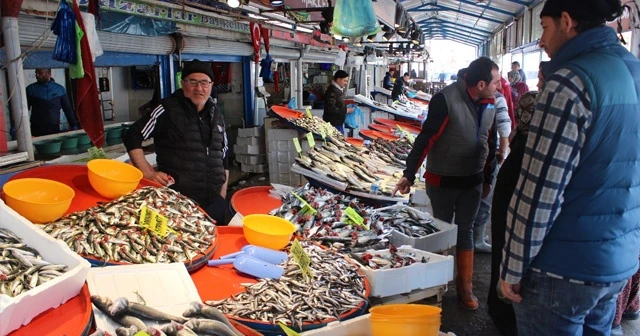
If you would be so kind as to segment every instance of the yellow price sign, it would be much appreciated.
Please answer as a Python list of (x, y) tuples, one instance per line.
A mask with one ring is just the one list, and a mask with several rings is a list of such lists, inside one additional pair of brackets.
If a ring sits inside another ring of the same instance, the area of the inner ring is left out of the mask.
[(316, 214), (317, 212), (310, 204), (296, 193), (294, 192), (292, 192), (293, 195), (299, 200), (300, 200), (303, 205), (302, 209), (300, 210), (300, 214), (303, 215), (308, 214), (312, 215), (312, 216)]
[(107, 156), (103, 148), (98, 148), (94, 146), (92, 146), (87, 150), (89, 154), (91, 159), (103, 159), (107, 158)]
[(406, 135), (408, 139), (412, 142), (416, 141), (415, 140), (415, 138), (413, 134), (403, 129), (401, 126), (397, 125), (397, 128)]
[(157, 235), (161, 237), (166, 237), (171, 230), (168, 226), (168, 219), (157, 211), (150, 209), (148, 206), (144, 205), (141, 208), (139, 224), (140, 227), (145, 228), (149, 230)]
[(323, 139), (323, 140), (326, 145), (326, 134), (325, 127), (322, 127), (321, 125), (320, 130), (320, 134)]
[(310, 132), (306, 134), (306, 137), (308, 141), (310, 148), (311, 148), (315, 147), (315, 141), (314, 136), (312, 132)]
[(309, 257), (306, 253), (298, 240), (295, 238), (290, 251), (293, 256), (295, 261), (298, 265), (302, 271), (303, 275), (310, 278), (313, 276), (311, 271), (309, 267), (311, 262)]
[(297, 153), (301, 153), (302, 151), (299, 140), (297, 139), (299, 138), (293, 138), (292, 140)]
[(140, 331), (135, 334), (133, 335), (136, 336), (150, 336), (149, 334), (144, 331)]
[(300, 334), (290, 328), (289, 328), (281, 322), (278, 322), (279, 327), (280, 326), (287, 336), (300, 336)]
[(363, 217), (359, 214), (352, 208), (351, 207), (347, 207), (345, 211), (345, 213), (350, 221), (356, 225), (365, 226)]
[(306, 110), (307, 116), (310, 118), (312, 118), (312, 115), (310, 107), (307, 107)]

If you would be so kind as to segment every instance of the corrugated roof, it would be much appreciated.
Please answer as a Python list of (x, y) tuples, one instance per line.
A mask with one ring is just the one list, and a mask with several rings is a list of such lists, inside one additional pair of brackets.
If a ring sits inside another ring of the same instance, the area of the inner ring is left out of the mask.
[(526, 7), (540, 1), (533, 0), (405, 0), (401, 0), (402, 4), (423, 31), (426, 39), (446, 39), (476, 46), (489, 39), (494, 30), (503, 24), (510, 21), (522, 12)]

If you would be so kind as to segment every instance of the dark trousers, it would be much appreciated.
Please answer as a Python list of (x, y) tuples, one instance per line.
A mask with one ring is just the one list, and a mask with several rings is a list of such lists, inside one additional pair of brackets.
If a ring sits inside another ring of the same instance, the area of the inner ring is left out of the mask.
[(205, 212), (213, 219), (216, 221), (216, 225), (228, 225), (227, 218), (228, 203), (220, 194), (216, 199), (204, 207)]

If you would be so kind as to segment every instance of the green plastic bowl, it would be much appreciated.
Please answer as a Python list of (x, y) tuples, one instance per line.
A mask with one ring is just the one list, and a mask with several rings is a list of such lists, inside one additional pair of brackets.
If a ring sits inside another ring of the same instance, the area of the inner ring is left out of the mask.
[(34, 144), (36, 151), (40, 154), (52, 154), (59, 153), (61, 149), (62, 143), (63, 142), (59, 140), (55, 140), (53, 141), (49, 141), (37, 143)]
[(78, 137), (78, 145), (90, 145), (91, 143), (89, 136), (87, 134), (83, 134)]
[(62, 141), (61, 149), (73, 149), (77, 148), (78, 144), (78, 140), (79, 140), (78, 136), (72, 136), (67, 136), (61, 139)]
[(109, 138), (106, 140), (106, 144), (109, 146), (112, 146), (117, 145), (123, 143), (123, 140), (120, 138)]
[(109, 139), (120, 139), (122, 135), (122, 128), (120, 127), (115, 127), (107, 130), (106, 138)]

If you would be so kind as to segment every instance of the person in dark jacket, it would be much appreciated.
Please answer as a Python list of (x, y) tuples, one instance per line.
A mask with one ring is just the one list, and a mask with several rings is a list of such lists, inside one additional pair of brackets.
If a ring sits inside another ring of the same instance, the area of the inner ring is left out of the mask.
[(61, 132), (60, 117), (60, 110), (63, 110), (67, 119), (70, 129), (74, 130), (78, 129), (78, 122), (64, 87), (56, 82), (51, 76), (51, 69), (45, 68), (35, 69), (37, 82), (27, 86), (26, 91), (28, 107), (32, 110), (30, 119), (31, 125), (31, 132), (33, 136), (42, 136)]
[[(124, 143), (128, 151), (132, 163), (143, 172), (145, 178), (171, 188), (193, 199), (219, 224), (223, 224), (226, 212), (227, 183), (229, 174), (227, 153), (228, 145), (223, 115), (216, 108), (210, 96), (214, 77), (211, 65), (197, 60), (185, 64), (182, 73), (182, 89), (178, 89), (169, 97), (162, 100), (159, 106), (154, 109), (150, 115), (144, 116), (133, 124), (124, 137)], [(145, 157), (142, 147), (142, 142), (150, 138), (154, 138), (158, 170), (154, 170)]]
[(517, 71), (519, 74), (522, 81), (526, 83), (527, 80), (525, 72), (521, 68), (521, 66), (519, 62), (518, 61), (514, 61), (513, 63), (512, 61), (511, 67), (512, 71)]
[(343, 90), (348, 83), (348, 73), (342, 70), (338, 70), (334, 75), (334, 78), (326, 91), (324, 97), (324, 109), (323, 120), (329, 123), (342, 133), (344, 133), (344, 123), (347, 113), (352, 113), (353, 109), (345, 107), (344, 96)]
[(403, 77), (396, 80), (392, 91), (392, 98), (394, 101), (399, 99), (399, 98), (404, 92), (405, 87), (408, 83), (410, 79), (410, 77), (409, 73), (404, 73)]
[(395, 70), (391, 69), (386, 73), (386, 74), (383, 80), (383, 88), (387, 89), (388, 90), (392, 90), (393, 88), (393, 86), (392, 79), (395, 73)]

